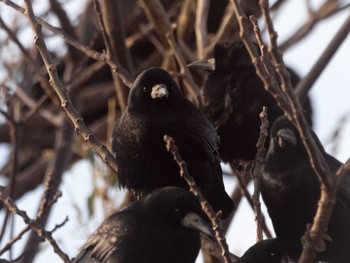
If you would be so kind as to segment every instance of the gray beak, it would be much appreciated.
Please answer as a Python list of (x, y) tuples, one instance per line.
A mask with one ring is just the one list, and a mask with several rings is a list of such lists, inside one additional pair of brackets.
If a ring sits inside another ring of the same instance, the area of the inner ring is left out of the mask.
[(192, 69), (197, 70), (203, 70), (207, 71), (212, 72), (215, 70), (215, 60), (214, 58), (210, 58), (212, 59), (204, 60), (195, 61), (187, 65), (188, 68), (192, 70)]
[(278, 139), (278, 143), (279, 147), (284, 147), (285, 145), (285, 143), (290, 143), (288, 144), (296, 145), (297, 141), (297, 139), (293, 131), (289, 129), (282, 129), (277, 132)]
[(205, 234), (209, 236), (212, 236), (211, 228), (206, 221), (203, 220), (198, 214), (194, 213), (189, 213), (185, 215), (185, 217), (181, 220), (181, 224), (186, 227), (200, 232)]
[(151, 95), (152, 99), (160, 99), (164, 97), (167, 98), (169, 94), (168, 90), (166, 86), (167, 85), (162, 84), (158, 84), (152, 87)]

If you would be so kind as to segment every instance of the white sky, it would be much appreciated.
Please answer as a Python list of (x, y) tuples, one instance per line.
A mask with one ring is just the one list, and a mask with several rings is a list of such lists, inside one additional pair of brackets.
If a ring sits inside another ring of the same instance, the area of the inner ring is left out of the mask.
[[(47, 229), (52, 229), (54, 225), (63, 221), (65, 217), (69, 215), (69, 222), (63, 227), (55, 232), (54, 236), (63, 250), (71, 257), (76, 255), (77, 251), (89, 235), (103, 219), (101, 214), (87, 224), (87, 199), (92, 190), (92, 177), (91, 170), (86, 162), (80, 162), (70, 170), (66, 172), (60, 189), (63, 193), (51, 214), (51, 219)], [(312, 89), (311, 94), (314, 110), (314, 127), (322, 142), (328, 147), (326, 143), (340, 118), (346, 115), (350, 117), (350, 40), (349, 36)], [(284, 57), (286, 64), (292, 67), (303, 77), (309, 70), (349, 14), (348, 10), (339, 15), (319, 24), (312, 33), (304, 40), (287, 52)], [(235, 217), (227, 237), (231, 252), (240, 255), (248, 248), (255, 243), (255, 225), (253, 213), (245, 200), (241, 203), (238, 213)], [(279, 15), (276, 21), (275, 26), (281, 41), (305, 21), (306, 15), (304, 11), (303, 1), (291, 0), (284, 8), (284, 13)], [(38, 203), (44, 189), (40, 187), (17, 202), (19, 208), (26, 210), (31, 218), (35, 215)], [(333, 154), (343, 162), (350, 156), (350, 125), (348, 124), (341, 133), (342, 138), (339, 150)], [(43, 250), (36, 258), (34, 262), (62, 262), (53, 252), (51, 246), (44, 242), (42, 246)], [(234, 184), (234, 179), (225, 180), (226, 187), (228, 192), (232, 191)], [(15, 229), (21, 230), (24, 226), (21, 219), (17, 217)], [(75, 7), (69, 8), (74, 11), (76, 7), (82, 8), (82, 2), (72, 0), (72, 4), (78, 2)], [(8, 152), (5, 147), (0, 147), (0, 156), (4, 156)], [(16, 242), (15, 251), (21, 251), (22, 242)], [(7, 7), (0, 3), (0, 12), (6, 11)], [(79, 217), (75, 206), (79, 207), (83, 214)], [(0, 213), (0, 222), (3, 222), (3, 213)], [(252, 186), (248, 189), (252, 192)], [(27, 41), (32, 38), (26, 37)], [(312, 1), (318, 3), (323, 1)], [(3, 241), (0, 246), (4, 245)]]

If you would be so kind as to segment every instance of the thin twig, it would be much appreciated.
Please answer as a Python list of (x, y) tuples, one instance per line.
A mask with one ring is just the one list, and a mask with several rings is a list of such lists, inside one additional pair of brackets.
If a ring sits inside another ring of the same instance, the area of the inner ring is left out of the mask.
[(195, 21), (195, 29), (197, 48), (197, 55), (198, 59), (203, 59), (205, 54), (204, 53), (204, 48), (206, 45), (208, 40), (207, 37), (207, 20), (208, 18), (210, 1), (208, 0), (197, 0), (196, 14)]
[(332, 178), (326, 175), (330, 174), (329, 168), (311, 136), (305, 119), (303, 115), (303, 111), (300, 104), (295, 95), (291, 86), (289, 74), (284, 65), (282, 57), (278, 49), (276, 40), (277, 35), (273, 28), (273, 25), (269, 13), (268, 4), (264, 1), (260, 0), (262, 11), (265, 18), (269, 33), (271, 44), (271, 52), (277, 72), (280, 76), (283, 93), (281, 92), (278, 84), (275, 78), (269, 74), (266, 69), (268, 68), (260, 59), (255, 47), (249, 35), (248, 20), (241, 8), (237, 0), (230, 0), (234, 3), (235, 11), (240, 27), (240, 34), (254, 65), (258, 76), (260, 77), (264, 84), (265, 89), (274, 97), (278, 105), (289, 117), (295, 124), (301, 134), (305, 146), (310, 157), (311, 164), (315, 171), (320, 181), (322, 181), (327, 189), (331, 189), (333, 183)]
[(219, 28), (218, 29), (215, 35), (213, 40), (209, 43), (205, 49), (205, 57), (207, 57), (209, 53), (213, 51), (215, 44), (221, 40), (229, 30), (229, 29), (234, 28), (237, 26), (237, 22), (234, 15), (234, 8), (233, 4), (229, 2), (227, 6), (226, 10)]
[(266, 22), (271, 44), (270, 51), (278, 74), (281, 80), (282, 91), (288, 99), (292, 108), (292, 112), (286, 112), (288, 116), (293, 122), (300, 134), (304, 146), (307, 152), (309, 159), (311, 165), (321, 184), (321, 195), (315, 217), (312, 225), (310, 231), (307, 230), (304, 239), (313, 241), (308, 243), (310, 244), (304, 246), (301, 258), (298, 262), (311, 262), (315, 258), (317, 249), (322, 241), (323, 236), (327, 228), (329, 220), (331, 216), (336, 197), (337, 187), (334, 177), (323, 155), (320, 151), (315, 142), (305, 118), (303, 112), (301, 105), (292, 88), (289, 74), (284, 65), (283, 59), (277, 44), (277, 32), (276, 34), (269, 12), (267, 0), (260, 0), (259, 2)]
[(52, 233), (56, 231), (58, 229), (64, 226), (69, 220), (68, 216), (66, 216), (64, 220), (63, 219), (62, 223), (58, 224), (56, 224), (52, 230), (50, 232)]
[(105, 145), (98, 141), (97, 139), (86, 126), (83, 121), (81, 117), (78, 113), (73, 105), (62, 84), (58, 76), (56, 68), (53, 63), (52, 59), (48, 51), (42, 34), (41, 25), (37, 23), (30, 1), (26, 0), (26, 12), (24, 12), (29, 21), (34, 33), (34, 42), (38, 49), (44, 62), (50, 77), (50, 83), (56, 92), (60, 99), (62, 107), (73, 124), (76, 132), (85, 140), (94, 151), (100, 155), (105, 162), (115, 170), (117, 170), (117, 167), (114, 156), (108, 150)]
[(57, 98), (52, 90), (46, 78), (42, 75), (42, 71), (36, 62), (33, 60), (28, 51), (22, 44), (18, 39), (16, 35), (5, 23), (0, 16), (0, 27), (4, 29), (9, 37), (17, 46), (21, 52), (24, 60), (29, 64), (34, 71), (35, 75), (37, 78), (41, 86), (45, 92), (50, 98), (53, 102), (58, 104)]
[(243, 12), (241, 8), (238, 0), (230, 0), (233, 4), (234, 10), (238, 20), (240, 28), (240, 36), (252, 60), (252, 62), (256, 70), (256, 74), (259, 76), (263, 83), (266, 90), (271, 93), (271, 94), (275, 99), (279, 107), (287, 112), (291, 112), (291, 108), (287, 100), (284, 95), (280, 92), (280, 88), (274, 76), (270, 74), (267, 70), (269, 67), (259, 59), (259, 55), (254, 44), (251, 39), (249, 33), (248, 19)]
[(168, 44), (168, 48), (174, 55), (180, 67), (180, 72), (185, 76), (184, 80), (188, 85), (184, 85), (191, 96), (193, 101), (198, 104), (197, 98), (197, 94), (199, 90), (198, 86), (195, 83), (189, 70), (186, 66), (187, 64), (176, 41), (173, 33), (173, 29), (170, 21), (166, 14), (165, 10), (161, 3), (157, 0), (142, 0), (141, 2), (148, 18), (153, 23), (156, 30), (159, 36), (165, 44)]
[[(112, 44), (111, 36), (110, 36), (106, 30), (99, 3), (97, 0), (93, 0), (94, 6), (97, 16), (99, 24), (100, 29), (103, 37), (106, 50), (107, 58), (107, 62), (116, 61), (117, 61), (116, 53)], [(118, 101), (121, 111), (124, 111), (126, 107), (127, 100), (128, 94), (128, 90), (120, 83), (117, 72), (113, 70), (112, 66), (111, 68), (111, 72)], [(104, 19), (107, 20), (107, 18)]]
[(108, 37), (111, 44), (112, 51), (114, 52), (115, 58), (132, 76), (133, 74), (133, 64), (132, 59), (130, 53), (130, 47), (126, 46), (126, 27), (124, 18), (125, 6), (129, 4), (125, 1), (105, 0), (99, 0), (103, 21), (103, 25), (106, 31)]
[[(232, 0), (235, 6), (235, 11), (239, 21), (241, 30), (241, 37), (251, 57), (258, 74), (264, 83), (265, 88), (272, 94), (278, 104), (293, 122), (299, 131), (304, 145), (307, 151), (313, 169), (322, 185), (321, 190), (322, 193), (317, 212), (318, 216), (317, 219), (324, 218), (329, 218), (332, 204), (328, 198), (333, 191), (334, 179), (330, 170), (314, 140), (310, 133), (309, 129), (304, 117), (300, 104), (295, 95), (291, 87), (289, 73), (286, 71), (281, 54), (277, 46), (277, 35), (272, 24), (267, 1), (260, 0), (259, 3), (261, 7), (263, 15), (265, 19), (271, 43), (270, 52), (272, 56), (274, 64), (281, 80), (282, 94), (278, 90), (276, 82), (269, 81), (270, 76), (264, 72), (264, 68), (259, 61), (258, 57), (249, 36), (245, 31), (247, 27), (247, 19), (243, 13), (237, 0)], [(312, 229), (316, 229), (321, 232), (316, 232), (317, 236), (322, 236), (327, 225), (321, 220), (319, 221), (315, 220)], [(323, 202), (327, 204), (327, 206), (322, 207)], [(321, 223), (322, 227), (316, 227), (320, 225)], [(280, 100), (282, 97), (283, 101)]]
[(257, 241), (263, 240), (262, 227), (263, 223), (263, 217), (261, 209), (261, 204), (259, 199), (260, 195), (260, 186), (259, 179), (261, 171), (264, 161), (266, 150), (264, 146), (268, 135), (267, 129), (269, 124), (268, 119), (266, 107), (264, 106), (262, 111), (259, 116), (261, 121), (260, 132), (257, 144), (257, 151), (254, 162), (254, 168), (252, 172), (252, 176), (254, 184), (254, 192), (252, 196), (253, 201), (254, 205), (255, 218), (257, 226)]
[(269, 48), (276, 70), (281, 80), (281, 87), (283, 92), (288, 99), (291, 106), (291, 111), (284, 111), (296, 126), (299, 132), (310, 159), (311, 165), (321, 183), (324, 184), (326, 189), (330, 191), (333, 186), (333, 181), (330, 170), (314, 140), (311, 134), (306, 120), (304, 116), (302, 107), (293, 90), (290, 79), (290, 75), (285, 67), (282, 55), (277, 44), (277, 33), (276, 33), (269, 13), (268, 2), (265, 0), (259, 0), (263, 15), (266, 22), (271, 44)]
[(19, 209), (13, 201), (9, 196), (5, 194), (5, 189), (2, 187), (0, 187), (0, 198), (12, 213), (19, 215), (23, 219), (25, 223), (33, 229), (34, 229), (38, 236), (47, 240), (52, 246), (55, 252), (63, 261), (67, 263), (71, 263), (71, 262), (68, 256), (62, 251), (57, 243), (53, 238), (51, 232), (45, 230), (37, 221), (30, 219), (25, 211)]
[[(7, 122), (9, 127), (9, 132), (11, 143), (12, 149), (10, 157), (9, 176), (9, 182), (7, 188), (8, 193), (9, 197), (12, 197), (14, 193), (15, 187), (15, 182), (17, 175), (18, 170), (19, 140), (18, 141), (19, 134), (17, 121), (15, 119), (16, 117), (12, 107), (9, 104), (9, 112), (3, 115), (7, 118)], [(0, 242), (5, 234), (6, 228), (8, 225), (8, 221), (10, 218), (10, 213), (6, 208), (6, 212), (3, 224), (0, 235)]]
[(258, 45), (260, 49), (260, 59), (261, 63), (265, 66), (266, 73), (267, 71), (269, 75), (272, 75), (272, 69), (269, 63), (270, 60), (269, 57), (267, 50), (267, 48), (262, 39), (262, 37), (260, 29), (258, 25), (257, 19), (252, 15), (249, 18), (250, 22), (253, 24), (253, 28)]
[[(33, 14), (33, 22), (34, 20), (42, 26), (56, 35), (59, 36), (66, 42), (82, 52), (89, 57), (96, 60), (100, 61), (105, 62), (110, 65), (113, 71), (116, 71), (119, 76), (122, 80), (125, 85), (130, 88), (132, 87), (133, 80), (125, 69), (115, 62), (107, 59), (106, 54), (93, 50), (89, 47), (80, 43), (69, 35), (59, 28), (55, 27), (48, 23), (44, 20), (38, 17)], [(23, 14), (27, 11), (10, 0), (0, 0), (5, 4), (11, 7), (15, 10)]]
[(317, 253), (320, 247), (323, 252), (325, 245), (323, 240), (325, 231), (326, 231), (333, 209), (337, 196), (337, 191), (344, 177), (350, 175), (350, 159), (348, 159), (346, 163), (340, 167), (336, 173), (335, 185), (332, 191), (327, 191), (321, 188), (321, 195), (316, 213), (313, 221), (312, 226), (308, 225), (307, 230), (305, 234), (302, 238), (303, 244), (303, 250), (298, 262), (303, 263), (313, 262), (316, 256), (316, 251)]
[(350, 4), (347, 4), (343, 6), (339, 7), (336, 5), (334, 5), (335, 0), (328, 0), (323, 2), (318, 11), (309, 11), (309, 17), (307, 21), (300, 27), (296, 29), (294, 33), (292, 33), (290, 38), (281, 43), (279, 47), (282, 52), (284, 52), (291, 47), (300, 41), (311, 33), (321, 21), (331, 17), (340, 12), (349, 8)]
[[(58, 189), (61, 183), (63, 174), (72, 158), (73, 154), (71, 145), (72, 145), (74, 137), (73, 130), (66, 119), (62, 122), (62, 126), (56, 132), (55, 146), (54, 147), (55, 156), (49, 163), (46, 169), (44, 182), (45, 190), (40, 203), (38, 211), (36, 216), (36, 220), (41, 226), (45, 227), (52, 209), (53, 203), (57, 201), (57, 198), (61, 196), (61, 192)], [(35, 256), (39, 244), (42, 240), (33, 231), (29, 237), (24, 248), (24, 262), (32, 262)], [(63, 112), (60, 112), (63, 118)]]
[[(23, 102), (26, 106), (30, 108), (30, 111), (35, 112), (33, 113), (38, 112), (40, 116), (46, 120), (48, 122), (55, 127), (59, 127), (60, 123), (58, 116), (53, 113), (49, 110), (48, 109), (40, 108), (40, 105), (45, 102), (44, 101), (46, 95), (42, 97), (44, 99), (39, 99), (38, 101), (34, 101), (23, 89), (20, 85), (16, 86), (15, 93), (21, 102)], [(26, 117), (22, 120), (23, 124), (27, 119), (28, 121), (28, 116), (26, 114)]]
[(14, 243), (15, 243), (22, 238), (24, 234), (28, 232), (28, 231), (32, 229), (31, 226), (27, 225), (26, 227), (11, 240), (0, 250), (0, 255), (1, 255), (11, 248)]
[[(243, 178), (247, 172), (247, 168), (246, 170), (245, 168), (243, 172), (238, 169), (231, 163), (230, 162), (230, 167), (236, 177), (238, 181), (238, 185), (240, 189), (241, 193), (241, 195), (245, 197), (249, 205), (255, 213), (255, 206), (254, 201), (247, 188), (247, 186), (244, 182)], [(272, 235), (266, 224), (264, 216), (263, 216), (261, 212), (261, 218), (260, 223), (261, 221), (260, 227), (261, 225), (262, 230), (268, 238), (272, 238)], [(253, 173), (252, 175), (249, 171), (250, 176), (253, 178)]]
[[(60, 22), (62, 28), (64, 32), (65, 32), (69, 35), (74, 38), (76, 38), (76, 35), (75, 30), (68, 17), (66, 12), (62, 7), (62, 5), (57, 1), (59, 0), (50, 0), (50, 3), (51, 9), (56, 15)], [(67, 57), (70, 58), (74, 58), (75, 60), (79, 57), (76, 51), (72, 46), (68, 45), (68, 50)]]
[(212, 228), (215, 233), (215, 237), (217, 241), (220, 246), (222, 254), (221, 254), (223, 258), (225, 263), (231, 263), (230, 252), (224, 236), (221, 230), (220, 226), (220, 222), (219, 215), (215, 213), (215, 212), (211, 206), (208, 202), (203, 196), (200, 189), (196, 184), (195, 180), (189, 173), (186, 162), (181, 157), (177, 147), (173, 138), (167, 135), (164, 135), (164, 140), (166, 143), (167, 150), (173, 154), (174, 158), (180, 169), (180, 176), (185, 179), (185, 180), (189, 186), (190, 190), (199, 200), (203, 210), (206, 213), (212, 224)]
[[(230, 197), (235, 205), (234, 209), (233, 210), (230, 214), (229, 217), (222, 221), (222, 228), (224, 233), (227, 234), (229, 227), (232, 222), (233, 219), (237, 212), (244, 195), (242, 192), (240, 183), (236, 184), (230, 196)], [(242, 187), (247, 187), (247, 186), (250, 182), (251, 178), (252, 177), (247, 175), (249, 174), (243, 174), (245, 177), (243, 181), (243, 185)], [(231, 172), (230, 174), (232, 176), (233, 176)]]

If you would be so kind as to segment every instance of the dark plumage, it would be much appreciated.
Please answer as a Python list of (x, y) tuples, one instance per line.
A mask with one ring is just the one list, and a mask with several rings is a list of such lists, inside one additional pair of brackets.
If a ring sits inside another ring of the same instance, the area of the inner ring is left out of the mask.
[(215, 210), (222, 210), (223, 217), (227, 217), (232, 210), (234, 206), (232, 201), (225, 191), (218, 152), (218, 139), (214, 128), (203, 114), (188, 100), (183, 96), (176, 83), (167, 72), (159, 68), (151, 68), (142, 72), (135, 81), (130, 93), (126, 110), (115, 127), (112, 145), (117, 161), (119, 182), (121, 186), (134, 190), (139, 195), (146, 194), (154, 189), (170, 185), (188, 188), (184, 180), (180, 175), (178, 166), (171, 153), (167, 152), (163, 138), (164, 134), (171, 136), (175, 139), (176, 144), (182, 157), (187, 163), (190, 174), (194, 177), (201, 190)]
[[(278, 117), (282, 115), (282, 111), (280, 110), (272, 96), (265, 90), (262, 82), (256, 73), (247, 50), (242, 42), (220, 42), (215, 45), (214, 52), (214, 59), (209, 60), (210, 63), (201, 61), (190, 64), (189, 67), (196, 69), (204, 69), (211, 72), (202, 89), (200, 95), (200, 108), (210, 120), (216, 129), (221, 141), (221, 145), (219, 150), (221, 159), (226, 162), (231, 162), (237, 159), (243, 159), (250, 160), (254, 159), (256, 152), (256, 145), (259, 134), (260, 121), (259, 114), (262, 110), (263, 106), (267, 106), (268, 117), (270, 124)], [(311, 124), (311, 108), (309, 100), (306, 100), (307, 118)], [(292, 71), (290, 71), (293, 87), (299, 81), (299, 77)]]
[(279, 244), (277, 238), (272, 238), (274, 239), (269, 239), (261, 241), (250, 247), (236, 263), (280, 263), (282, 259), (282, 256)]
[[(310, 164), (309, 159), (298, 132), (292, 123), (285, 117), (281, 117), (276, 120), (271, 129), (271, 135), (270, 144), (263, 169), (261, 180), (261, 191), (263, 199), (268, 209), (277, 237), (283, 249), (293, 260), (297, 260), (302, 250), (301, 238), (304, 234), (306, 229), (306, 224), (311, 223), (314, 217), (320, 195), (320, 184)], [(332, 238), (333, 242), (326, 242), (327, 250), (317, 255), (317, 259), (332, 262), (349, 262), (350, 258), (350, 178), (346, 177), (337, 194), (337, 199), (328, 228), (327, 234)], [(335, 173), (342, 164), (333, 157), (327, 154), (315, 134), (313, 133), (314, 138), (320, 148), (322, 153), (332, 172)]]
[(200, 215), (202, 214), (201, 208), (197, 199), (189, 192), (177, 187), (166, 187), (153, 192), (145, 198), (134, 202), (122, 210), (112, 215), (104, 221), (83, 246), (80, 252), (73, 262), (78, 263), (108, 263), (165, 263), (194, 263), (199, 252), (200, 246), (200, 236), (198, 231), (211, 235), (211, 229)]

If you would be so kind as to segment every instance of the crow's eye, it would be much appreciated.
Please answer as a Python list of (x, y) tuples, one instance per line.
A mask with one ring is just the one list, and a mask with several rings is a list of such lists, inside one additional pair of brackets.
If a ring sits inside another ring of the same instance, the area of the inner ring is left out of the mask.
[(148, 88), (147, 87), (143, 87), (143, 91), (146, 92), (148, 92)]

